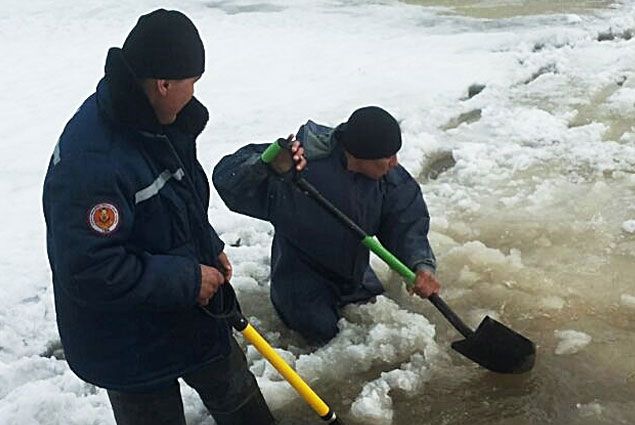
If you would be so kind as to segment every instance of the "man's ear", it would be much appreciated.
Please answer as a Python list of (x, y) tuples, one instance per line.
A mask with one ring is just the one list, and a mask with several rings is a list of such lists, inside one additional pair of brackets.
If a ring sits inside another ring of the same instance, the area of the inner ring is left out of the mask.
[(165, 79), (157, 79), (156, 81), (155, 79), (156, 89), (157, 91), (160, 96), (166, 96), (168, 91), (170, 87), (170, 81)]

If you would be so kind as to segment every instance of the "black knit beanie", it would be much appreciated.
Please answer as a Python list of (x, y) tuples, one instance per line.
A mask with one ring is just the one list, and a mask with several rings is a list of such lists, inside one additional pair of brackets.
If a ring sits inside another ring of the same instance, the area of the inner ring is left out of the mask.
[(374, 106), (367, 106), (353, 112), (348, 121), (338, 126), (335, 133), (335, 137), (343, 146), (348, 153), (359, 159), (377, 159), (390, 157), (398, 152), (402, 145), (401, 132), (398, 122), (384, 109)]
[(141, 17), (126, 39), (122, 48), (123, 56), (138, 78), (173, 79), (185, 79), (199, 76), (204, 72), (205, 64), (205, 56), (203, 43), (196, 28), (190, 19), (180, 12), (171, 10), (159, 9)]

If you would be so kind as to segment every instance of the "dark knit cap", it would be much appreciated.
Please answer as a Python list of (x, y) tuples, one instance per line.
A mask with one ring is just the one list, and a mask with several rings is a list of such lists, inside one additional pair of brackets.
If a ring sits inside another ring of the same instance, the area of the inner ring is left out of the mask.
[(390, 157), (398, 152), (402, 145), (401, 132), (398, 122), (384, 109), (374, 106), (367, 106), (353, 112), (348, 121), (338, 126), (335, 133), (335, 137), (343, 146), (348, 153), (359, 159), (377, 159)]
[(126, 60), (138, 78), (175, 79), (185, 79), (199, 76), (204, 72), (205, 62), (204, 46), (196, 28), (190, 19), (180, 12), (171, 10), (159, 9), (141, 17), (126, 39), (122, 48), (123, 55)]

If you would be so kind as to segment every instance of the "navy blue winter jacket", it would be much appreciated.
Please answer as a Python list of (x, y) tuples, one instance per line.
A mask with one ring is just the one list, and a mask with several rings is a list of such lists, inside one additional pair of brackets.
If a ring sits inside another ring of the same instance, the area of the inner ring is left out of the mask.
[(166, 385), (182, 374), (229, 352), (229, 326), (225, 321), (213, 319), (197, 308), (196, 300), (200, 289), (200, 263), (215, 266), (224, 246), (208, 221), (209, 184), (196, 156), (195, 139), (208, 121), (207, 110), (195, 98), (182, 110), (174, 124), (164, 127), (159, 124), (146, 97), (130, 72), (119, 49), (111, 49), (106, 62), (106, 74), (94, 94), (87, 99), (64, 129), (50, 162), (44, 185), (43, 201), (47, 230), (47, 247), (53, 278), (58, 327), (68, 363), (75, 373), (86, 381), (108, 389), (131, 391), (145, 391)]
[[(272, 272), (272, 292), (283, 290), (282, 286), (300, 286), (297, 271), (301, 269), (308, 279), (313, 272), (331, 282), (339, 295), (344, 297), (359, 289), (369, 262), (369, 251), (351, 231), (283, 177), (279, 176), (260, 160), (260, 155), (268, 144), (252, 144), (242, 148), (235, 153), (224, 157), (214, 169), (212, 180), (219, 194), (229, 208), (234, 211), (271, 222), (275, 229), (271, 260)], [(347, 170), (344, 150), (333, 135), (333, 129), (310, 122), (300, 128), (296, 136), (303, 144), (308, 164), (302, 176), (318, 189), (322, 194), (370, 235), (376, 235), (382, 243), (406, 264), (414, 269), (424, 268), (434, 271), (436, 266), (435, 258), (427, 238), (429, 227), (429, 214), (418, 184), (403, 167), (397, 166), (379, 180), (373, 180), (361, 174)]]

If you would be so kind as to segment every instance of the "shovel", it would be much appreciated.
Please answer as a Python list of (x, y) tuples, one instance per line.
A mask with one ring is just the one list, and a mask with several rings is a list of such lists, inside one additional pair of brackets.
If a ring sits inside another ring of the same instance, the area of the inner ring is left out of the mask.
[(226, 283), (215, 297), (219, 296), (221, 306), (220, 313), (213, 312), (209, 306), (198, 306), (204, 313), (216, 319), (226, 320), (235, 330), (241, 333), (248, 342), (254, 346), (257, 350), (281, 375), (296, 391), (323, 421), (323, 423), (334, 425), (345, 425), (343, 421), (282, 357), (272, 347), (248, 321), (242, 313), (235, 293), (230, 283)]
[[(453, 342), (452, 348), (464, 356), (485, 368), (498, 373), (513, 374), (518, 374), (526, 372), (532, 369), (535, 362), (536, 349), (533, 342), (490, 317), (486, 316), (474, 332), (468, 327), (436, 293), (427, 298), (462, 335), (465, 339)], [(406, 281), (409, 288), (413, 288), (416, 277), (415, 273), (389, 251), (375, 238), (369, 235), (321, 194), (313, 185), (296, 173), (294, 180), (295, 185), (302, 191), (314, 200), (359, 237), (362, 243), (379, 257), (392, 269), (401, 275)], [(269, 163), (277, 156), (281, 149), (286, 148), (288, 143), (285, 139), (280, 139), (265, 150), (261, 156), (262, 162)]]

